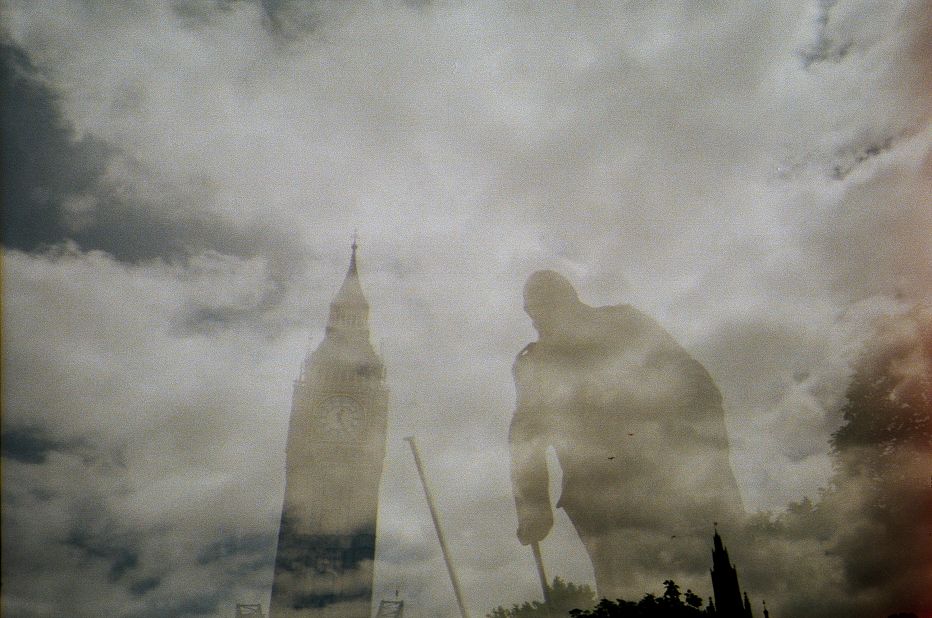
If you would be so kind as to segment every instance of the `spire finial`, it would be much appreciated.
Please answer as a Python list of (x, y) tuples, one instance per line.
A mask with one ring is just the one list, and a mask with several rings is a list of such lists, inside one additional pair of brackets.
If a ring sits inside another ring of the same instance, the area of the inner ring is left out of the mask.
[(352, 250), (350, 266), (350, 271), (355, 273), (356, 269), (356, 256), (358, 244), (358, 229), (354, 229), (354, 232), (352, 238), (351, 250)]

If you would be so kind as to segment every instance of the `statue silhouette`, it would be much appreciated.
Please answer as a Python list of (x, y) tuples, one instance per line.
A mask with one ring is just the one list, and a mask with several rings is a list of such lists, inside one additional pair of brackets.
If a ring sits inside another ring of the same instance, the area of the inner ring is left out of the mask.
[(525, 545), (545, 539), (553, 524), (546, 459), (547, 448), (554, 447), (563, 474), (562, 493), (556, 507), (566, 510), (592, 560), (599, 596), (612, 599), (641, 592), (661, 577), (701, 586), (707, 581), (708, 532), (711, 521), (736, 522), (741, 510), (739, 493), (730, 465), (721, 396), (709, 374), (657, 322), (628, 305), (593, 308), (581, 302), (570, 282), (555, 271), (539, 271), (530, 276), (524, 290), (525, 309), (540, 337), (519, 353), (513, 368), (518, 400), (510, 428), (513, 486), (519, 524), (517, 538)]

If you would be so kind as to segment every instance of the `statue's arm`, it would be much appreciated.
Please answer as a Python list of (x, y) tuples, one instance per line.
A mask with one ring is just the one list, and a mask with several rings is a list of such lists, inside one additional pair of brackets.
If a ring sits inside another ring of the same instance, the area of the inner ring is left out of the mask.
[(511, 459), (511, 476), (519, 526), (517, 531), (520, 542), (525, 545), (542, 540), (548, 534), (553, 522), (553, 518), (549, 493), (549, 482), (546, 458), (546, 452), (549, 442), (545, 410), (540, 409), (529, 400), (520, 383), (516, 379), (516, 386), (518, 390), (517, 406), (510, 426), (509, 439)]

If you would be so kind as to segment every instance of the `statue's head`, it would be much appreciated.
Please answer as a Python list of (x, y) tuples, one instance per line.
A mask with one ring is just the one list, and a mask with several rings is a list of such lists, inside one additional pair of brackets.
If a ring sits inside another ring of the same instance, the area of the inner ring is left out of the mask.
[(579, 303), (577, 294), (571, 283), (562, 275), (552, 270), (544, 270), (533, 273), (528, 279), (524, 288), (524, 309), (531, 319), (536, 330), (543, 336), (559, 333), (566, 326), (565, 322), (571, 319)]

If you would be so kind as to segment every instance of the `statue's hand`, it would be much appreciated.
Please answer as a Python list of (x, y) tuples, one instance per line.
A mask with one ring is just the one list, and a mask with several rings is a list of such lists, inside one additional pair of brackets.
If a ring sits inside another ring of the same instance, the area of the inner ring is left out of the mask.
[(547, 506), (529, 510), (521, 515), (517, 532), (517, 536), (522, 545), (528, 545), (535, 542), (539, 542), (547, 536), (553, 524), (553, 519), (552, 512), (548, 504)]

